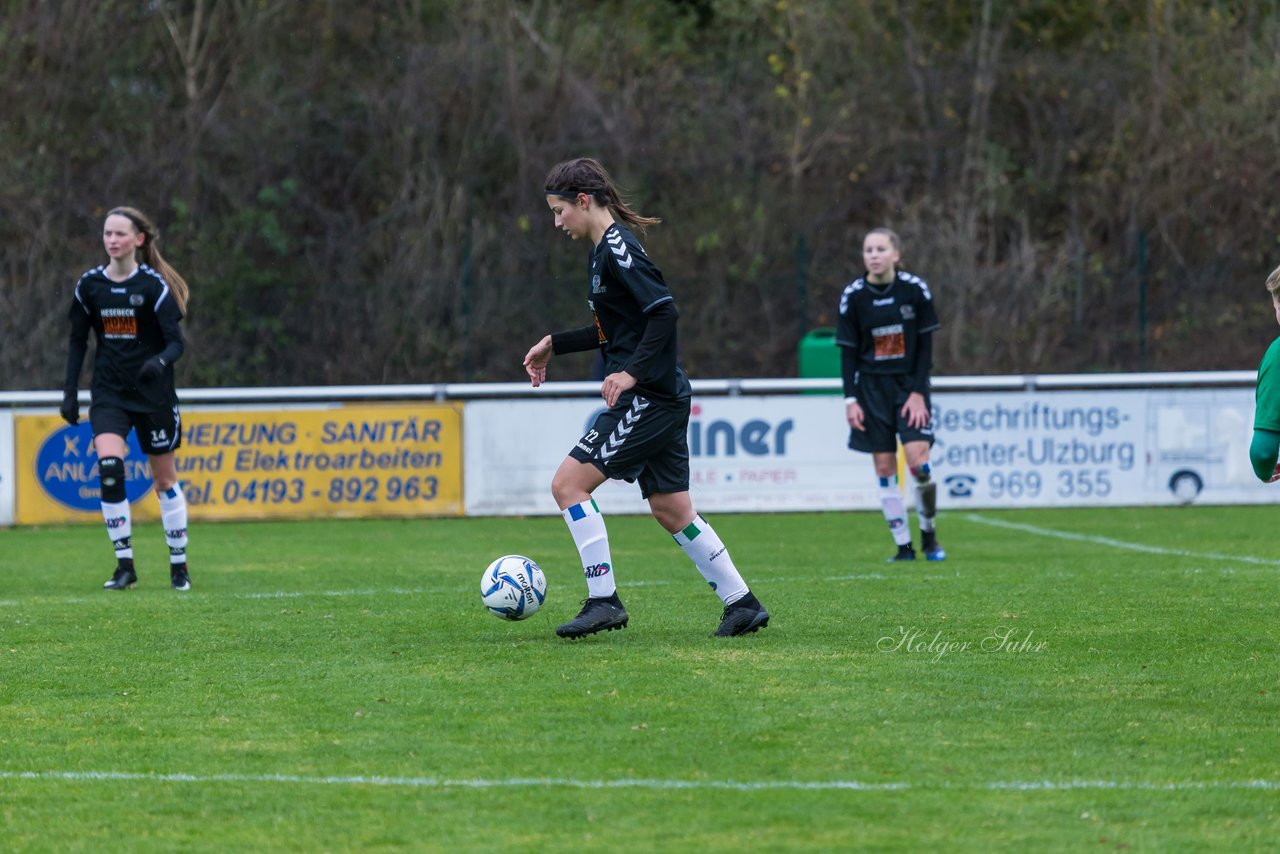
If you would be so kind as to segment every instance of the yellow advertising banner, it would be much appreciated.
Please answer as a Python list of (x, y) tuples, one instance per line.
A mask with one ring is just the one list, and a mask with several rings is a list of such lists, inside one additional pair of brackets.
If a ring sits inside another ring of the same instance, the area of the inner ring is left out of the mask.
[[(175, 458), (192, 520), (231, 519), (397, 517), (463, 515), (461, 403), (434, 403), (261, 410), (196, 410), (183, 412), (183, 440)], [(88, 423), (69, 428), (57, 415), (15, 417), (16, 493), (15, 522), (20, 525), (100, 519), (97, 460)], [(159, 518), (156, 500), (139, 500), (153, 492), (149, 463), (131, 433), (126, 461), (126, 495), (134, 505), (134, 519)]]

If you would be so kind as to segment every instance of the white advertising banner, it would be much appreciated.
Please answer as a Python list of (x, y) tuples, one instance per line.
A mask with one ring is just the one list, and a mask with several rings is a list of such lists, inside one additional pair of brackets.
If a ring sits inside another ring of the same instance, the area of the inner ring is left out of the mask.
[(15, 457), (15, 449), (12, 412), (0, 409), (0, 526), (8, 526), (13, 524), (15, 511), (15, 479), (14, 475)]
[[(811, 510), (878, 506), (870, 458), (847, 451), (842, 399), (829, 395), (694, 397), (689, 426), (691, 493), (695, 507), (703, 511)], [(555, 399), (542, 401), (469, 402), (464, 411), (465, 506), (467, 515), (541, 514), (558, 512), (549, 490), (553, 472), (604, 406), (598, 399)], [(649, 511), (636, 484), (609, 481), (594, 494), (606, 513), (641, 513)]]
[[(1049, 506), (1266, 503), (1280, 501), (1280, 488), (1256, 481), (1248, 460), (1254, 402), (1252, 389), (1132, 390), (935, 393), (933, 400), (937, 441), (931, 454), (941, 509)], [(709, 512), (877, 509), (879, 502), (870, 456), (849, 451), (842, 398), (829, 395), (695, 396), (689, 427), (691, 493), (696, 508)], [(558, 512), (549, 492), (552, 473), (603, 406), (596, 398), (468, 402), (464, 412), (465, 509), (466, 515), (532, 515)], [(606, 513), (647, 513), (637, 485), (608, 482), (595, 493)]]
[(937, 440), (931, 455), (940, 490), (940, 504), (947, 507), (996, 507), (1117, 505), (1265, 503), (1280, 500), (1280, 493), (1255, 479), (1248, 457), (1254, 407), (1253, 389), (1213, 390), (1103, 390), (1084, 392), (960, 393), (935, 395), (933, 403)]

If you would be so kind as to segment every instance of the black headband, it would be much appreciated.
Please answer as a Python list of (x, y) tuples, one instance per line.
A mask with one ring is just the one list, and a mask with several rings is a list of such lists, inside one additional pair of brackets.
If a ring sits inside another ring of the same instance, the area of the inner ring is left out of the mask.
[(108, 216), (113, 215), (118, 215), (126, 217), (133, 225), (138, 232), (145, 234), (146, 230), (142, 222), (131, 213), (123, 209), (117, 208), (108, 212)]
[(557, 190), (549, 187), (545, 189), (545, 195), (552, 195), (567, 199), (574, 199), (581, 193), (594, 197), (597, 191), (579, 190), (571, 189)]

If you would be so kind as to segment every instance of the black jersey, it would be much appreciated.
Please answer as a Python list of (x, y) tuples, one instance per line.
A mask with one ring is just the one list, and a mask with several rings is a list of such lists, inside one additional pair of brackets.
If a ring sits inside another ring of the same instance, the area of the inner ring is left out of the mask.
[(916, 363), (921, 351), (920, 337), (938, 329), (940, 325), (927, 284), (915, 274), (898, 270), (893, 281), (883, 284), (869, 283), (863, 275), (845, 287), (840, 299), (836, 344), (851, 350), (856, 359), (857, 371), (870, 374), (919, 374), (921, 366)]
[(593, 314), (599, 346), (604, 357), (606, 374), (624, 371), (637, 378), (636, 391), (644, 396), (665, 400), (683, 399), (692, 396), (689, 381), (678, 361), (674, 316), (666, 327), (670, 332), (660, 340), (651, 340), (641, 347), (650, 315), (654, 310), (675, 311), (674, 298), (666, 286), (661, 272), (650, 260), (636, 237), (626, 228), (615, 223), (608, 228), (590, 254), (590, 289), (588, 304)]
[[(117, 282), (107, 277), (104, 266), (89, 270), (78, 281), (68, 315), (71, 322), (71, 337), (66, 382), (67, 387), (77, 386), (90, 328), (95, 332), (97, 344), (91, 390), (93, 404), (108, 404), (132, 411), (154, 411), (177, 404), (172, 363), (184, 352), (179, 322), (182, 316), (167, 282), (151, 266), (143, 264), (125, 281)], [(167, 363), (160, 381), (139, 388), (138, 375), (143, 363), (156, 355), (163, 355)]]

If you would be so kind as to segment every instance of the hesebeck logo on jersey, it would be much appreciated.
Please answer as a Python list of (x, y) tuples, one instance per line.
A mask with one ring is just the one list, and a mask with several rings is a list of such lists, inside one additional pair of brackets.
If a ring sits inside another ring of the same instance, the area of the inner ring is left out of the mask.
[[(35, 472), (38, 481), (49, 497), (60, 504), (75, 510), (96, 511), (100, 508), (100, 486), (97, 454), (93, 447), (91, 425), (86, 421), (77, 426), (66, 426), (52, 433), (38, 449), (35, 462)], [(128, 451), (125, 461), (126, 483), (126, 498), (132, 503), (143, 496), (152, 488), (152, 479), (146, 458), (131, 431), (128, 441)]]

